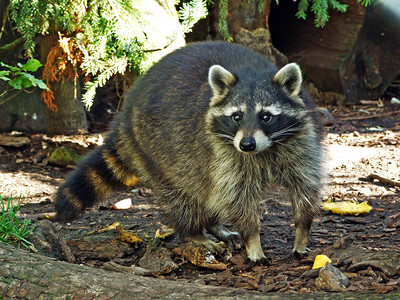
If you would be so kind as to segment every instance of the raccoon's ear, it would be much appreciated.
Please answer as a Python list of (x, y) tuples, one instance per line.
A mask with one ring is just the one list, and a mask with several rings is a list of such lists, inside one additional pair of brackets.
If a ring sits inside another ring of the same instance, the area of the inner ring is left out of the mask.
[(213, 93), (213, 96), (210, 101), (210, 106), (213, 106), (220, 102), (228, 93), (231, 88), (233, 87), (236, 82), (236, 79), (234, 75), (220, 65), (214, 65), (209, 68), (208, 81), (210, 86)]
[(275, 75), (273, 79), (288, 95), (294, 99), (303, 103), (299, 96), (301, 89), (302, 80), (302, 76), (300, 68), (296, 63), (291, 63), (286, 65), (278, 71)]

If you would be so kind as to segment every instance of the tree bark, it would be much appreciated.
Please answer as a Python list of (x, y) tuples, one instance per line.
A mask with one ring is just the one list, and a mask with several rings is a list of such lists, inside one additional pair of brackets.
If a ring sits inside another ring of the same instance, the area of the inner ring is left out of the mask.
[(51, 135), (58, 134), (73, 134), (87, 132), (88, 128), (84, 108), (81, 99), (81, 89), (79, 80), (75, 79), (75, 81), (66, 79), (65, 82), (58, 82), (53, 85), (53, 90), (55, 95), (55, 99), (53, 102), (58, 108), (57, 112), (52, 111), (46, 107), (45, 113), (46, 119), (47, 133)]
[[(165, 280), (154, 278), (139, 276), (129, 273), (122, 273), (92, 268), (87, 266), (68, 263), (44, 256), (28, 252), (23, 249), (17, 249), (11, 245), (0, 242), (0, 299), (141, 299), (210, 299), (268, 299), (272, 300), (299, 299), (299, 294), (271, 293), (263, 293), (231, 288), (217, 287), (179, 281)], [(301, 299), (342, 299), (348, 297), (354, 299), (366, 299), (376, 297), (376, 291), (352, 291), (344, 293), (335, 293), (301, 294)], [(396, 290), (385, 295), (385, 299), (398, 299), (400, 292)], [(127, 266), (118, 269), (129, 269)]]
[[(63, 82), (57, 82), (52, 85), (52, 87), (55, 97), (54, 103), (58, 109), (57, 113), (52, 111), (46, 107), (45, 113), (46, 119), (47, 132), (52, 135), (57, 134), (75, 134), (81, 131), (87, 131), (88, 127), (85, 113), (83, 105), (81, 101), (81, 86), (78, 78), (70, 79), (65, 78)], [(50, 50), (58, 41), (57, 34), (51, 34), (41, 38), (41, 61), (45, 63)]]
[(171, 281), (134, 275), (127, 273), (121, 273), (58, 261), (52, 258), (28, 252), (23, 249), (17, 249), (8, 244), (0, 243), (0, 296), (5, 298), (44, 299), (66, 299), (70, 298), (77, 299), (152, 299), (201, 298), (218, 299), (226, 297), (261, 299), (260, 293), (229, 288), (215, 287), (197, 284), (190, 284), (179, 281)]

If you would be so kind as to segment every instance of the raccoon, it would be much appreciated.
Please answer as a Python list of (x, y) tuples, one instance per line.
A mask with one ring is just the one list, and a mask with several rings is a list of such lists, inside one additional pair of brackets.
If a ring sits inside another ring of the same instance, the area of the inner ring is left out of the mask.
[[(259, 203), (268, 189), (277, 184), (286, 188), (292, 201), (295, 227), (295, 237), (292, 254), (296, 256), (304, 254), (312, 220), (320, 206), (320, 193), (323, 174), (322, 169), (323, 152), (321, 147), (322, 131), (314, 105), (302, 87), (302, 76), (299, 66), (294, 63), (288, 64), (279, 70), (263, 57), (240, 45), (222, 42), (203, 42), (188, 45), (166, 56), (147, 71), (127, 93), (122, 110), (116, 117), (105, 140), (104, 144), (87, 155), (59, 189), (56, 198), (55, 207), (60, 220), (69, 220), (79, 217), (86, 208), (91, 206), (118, 187), (134, 185), (139, 181), (153, 189), (155, 199), (164, 211), (168, 221), (175, 229), (182, 241), (194, 241), (218, 251), (230, 240), (240, 236), (245, 246), (248, 258), (256, 263), (266, 261), (260, 242), (260, 214)], [(206, 230), (222, 242), (213, 242), (204, 235)], [(224, 225), (229, 222), (235, 231), (229, 231)]]

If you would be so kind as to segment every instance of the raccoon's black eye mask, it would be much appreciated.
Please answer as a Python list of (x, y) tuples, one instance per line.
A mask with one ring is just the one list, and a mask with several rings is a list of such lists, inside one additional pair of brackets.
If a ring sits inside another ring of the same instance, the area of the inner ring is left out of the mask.
[(237, 123), (238, 123), (242, 120), (243, 116), (243, 113), (241, 112), (234, 112), (231, 116), (232, 120)]
[(264, 133), (273, 141), (280, 141), (288, 139), (296, 135), (301, 129), (303, 122), (297, 118), (289, 116), (282, 114), (272, 116), (268, 122), (260, 122), (260, 126)]
[(260, 113), (259, 118), (262, 123), (267, 123), (271, 121), (273, 117), (273, 115), (267, 112), (262, 112), (264, 113)]
[[(213, 119), (212, 124), (212, 131), (215, 133), (220, 134), (227, 135), (233, 138), (235, 136), (240, 125), (240, 120), (235, 122), (233, 114), (232, 116), (220, 116)], [(239, 115), (235, 115), (236, 117), (241, 119), (242, 115), (239, 117)]]

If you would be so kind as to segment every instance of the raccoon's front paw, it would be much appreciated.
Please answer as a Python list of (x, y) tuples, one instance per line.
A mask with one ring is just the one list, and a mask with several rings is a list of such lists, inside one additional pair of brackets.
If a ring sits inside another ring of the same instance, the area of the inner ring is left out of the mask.
[(216, 242), (209, 240), (208, 241), (208, 242), (203, 244), (210, 252), (215, 253), (222, 255), (228, 250), (228, 248), (225, 242), (221, 241), (220, 242)]
[(302, 252), (295, 250), (292, 251), (289, 258), (293, 260), (300, 260), (307, 256), (310, 251), (310, 249), (308, 248), (306, 248), (305, 251)]
[(235, 242), (241, 238), (239, 233), (235, 231), (231, 231), (224, 226), (218, 223), (218, 224), (211, 226), (208, 230), (212, 235), (221, 241), (223, 241), (227, 243), (230, 242), (234, 243)]
[(247, 258), (246, 262), (250, 267), (257, 265), (265, 266), (269, 266), (271, 265), (271, 261), (269, 257), (265, 256), (262, 257), (255, 260), (251, 260), (250, 258)]
[(191, 242), (198, 245), (202, 246), (212, 253), (217, 253), (221, 255), (223, 255), (228, 249), (227, 245), (224, 241), (219, 242), (215, 242), (209, 239), (203, 235), (198, 236), (188, 237), (184, 239), (184, 242)]

